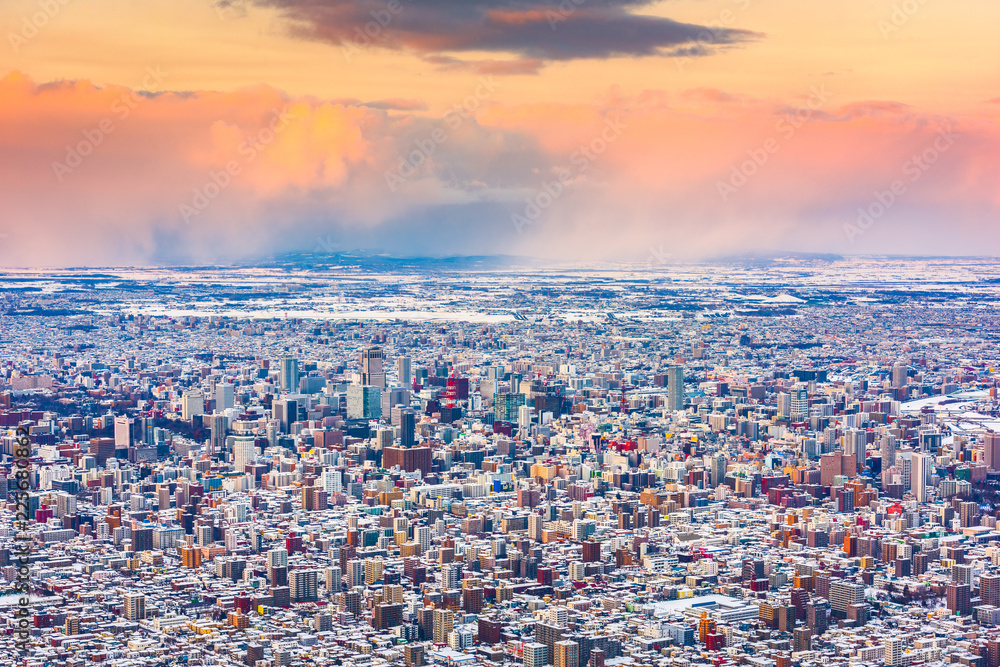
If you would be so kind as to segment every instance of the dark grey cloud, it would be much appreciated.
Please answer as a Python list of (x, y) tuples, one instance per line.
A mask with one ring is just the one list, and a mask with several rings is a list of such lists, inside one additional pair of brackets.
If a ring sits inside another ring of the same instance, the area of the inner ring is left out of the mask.
[(706, 55), (718, 49), (758, 39), (762, 35), (746, 30), (703, 26), (637, 13), (652, 4), (652, 0), (433, 0), (253, 0), (259, 5), (277, 8), (289, 22), (292, 33), (303, 38), (318, 40), (350, 48), (374, 46), (415, 52), (425, 56), (439, 56), (446, 53), (481, 52), (513, 54), (523, 64), (514, 73), (530, 73), (524, 62), (661, 55), (672, 56)]

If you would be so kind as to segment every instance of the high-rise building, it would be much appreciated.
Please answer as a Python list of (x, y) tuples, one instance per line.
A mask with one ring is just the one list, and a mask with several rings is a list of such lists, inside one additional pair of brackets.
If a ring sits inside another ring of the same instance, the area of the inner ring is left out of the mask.
[(124, 416), (115, 417), (114, 424), (115, 448), (128, 448), (132, 446), (133, 442), (133, 420)]
[(530, 642), (523, 645), (523, 663), (524, 667), (545, 667), (547, 664), (547, 658), (548, 654), (546, 645), (538, 642)]
[(885, 639), (885, 648), (884, 661), (887, 666), (896, 667), (903, 663), (904, 640), (900, 637), (890, 637)]
[(789, 419), (793, 422), (798, 422), (805, 421), (808, 417), (809, 400), (808, 399), (808, 390), (805, 385), (799, 384), (792, 388), (790, 392), (790, 410)]
[(859, 472), (863, 468), (866, 456), (867, 440), (867, 435), (865, 431), (857, 429), (851, 428), (844, 431), (843, 442), (843, 452), (844, 456), (855, 456), (856, 469), (855, 472)]
[(579, 667), (579, 646), (576, 641), (564, 640), (555, 643), (555, 648), (554, 667)]
[(228, 409), (235, 408), (234, 385), (227, 383), (221, 383), (216, 386), (215, 392), (216, 410), (222, 411)]
[(360, 559), (352, 559), (347, 561), (347, 584), (348, 588), (352, 588), (364, 585), (365, 577), (365, 561)]
[(405, 388), (410, 388), (412, 385), (411, 358), (408, 356), (401, 356), (397, 358), (397, 368), (398, 384)]
[(403, 410), (400, 415), (400, 445), (405, 448), (413, 447), (415, 443), (415, 435), (416, 415), (414, 411), (410, 410)]
[(714, 489), (723, 484), (727, 470), (728, 462), (726, 456), (720, 452), (714, 455), (711, 459), (711, 485)]
[(376, 386), (365, 385), (361, 386), (354, 385), (347, 387), (347, 419), (375, 420), (382, 416), (381, 405), (381, 389)]
[(270, 568), (287, 567), (288, 563), (288, 551), (283, 548), (277, 548), (267, 551), (267, 566)]
[(383, 575), (383, 561), (379, 558), (369, 558), (364, 560), (364, 583), (367, 585), (371, 585), (381, 580)]
[(145, 619), (145, 595), (141, 593), (125, 593), (123, 596), (123, 603), (122, 614), (124, 618), (130, 621), (137, 621)]
[(958, 583), (952, 582), (947, 585), (947, 607), (952, 613), (962, 616), (967, 616), (971, 614), (971, 593), (970, 586), (965, 583)]
[(897, 388), (906, 386), (908, 381), (908, 368), (900, 363), (896, 363), (892, 368), (892, 386)]
[(226, 438), (228, 430), (228, 419), (225, 414), (215, 413), (210, 416), (210, 426), (209, 455), (212, 456), (220, 452), (225, 448)]
[(911, 489), (918, 503), (927, 502), (927, 483), (933, 459), (931, 454), (919, 452), (914, 452), (910, 457), (911, 469), (910, 473), (911, 481)]
[(520, 406), (525, 405), (526, 399), (525, 395), (521, 393), (494, 394), (494, 417), (495, 421), (506, 422), (516, 422), (518, 419)]
[(253, 461), (256, 455), (256, 450), (255, 439), (251, 436), (235, 436), (233, 443), (233, 455), (234, 469), (236, 472), (243, 473), (247, 465)]
[(195, 417), (204, 413), (204, 393), (199, 389), (191, 389), (183, 392), (182, 397), (182, 419), (189, 421)]
[(381, 390), (386, 388), (386, 383), (385, 374), (383, 368), (383, 352), (381, 348), (376, 346), (365, 349), (361, 353), (362, 375), (362, 385), (366, 385), (375, 387)]
[(667, 377), (666, 381), (667, 387), (667, 410), (672, 412), (679, 411), (684, 409), (684, 368), (681, 366), (673, 366), (668, 368), (666, 373)]
[(272, 418), (279, 422), (281, 433), (289, 433), (291, 425), (298, 420), (298, 401), (289, 399), (284, 400), (276, 400), (272, 402)]
[(986, 465), (989, 470), (1000, 470), (1000, 433), (986, 432), (984, 439), (984, 447), (985, 461)]
[(838, 579), (830, 583), (830, 606), (833, 611), (845, 617), (851, 606), (857, 604), (861, 604), (865, 602), (865, 589), (864, 585), (857, 583)]
[(287, 392), (293, 392), (298, 390), (299, 380), (299, 376), (298, 359), (286, 356), (280, 359), (279, 374), (280, 389)]
[(437, 644), (443, 644), (447, 643), (448, 635), (453, 629), (454, 617), (453, 611), (446, 609), (434, 609), (433, 614), (433, 641)]
[(980, 576), (979, 581), (980, 596), (983, 604), (995, 606), (1000, 606), (1000, 574), (992, 573), (985, 573)]
[(403, 621), (403, 604), (397, 603), (382, 603), (375, 606), (373, 612), (372, 626), (378, 630), (386, 630), (401, 625)]
[(289, 572), (288, 577), (290, 597), (293, 602), (309, 601), (313, 601), (317, 600), (318, 575), (318, 570), (308, 569), (296, 569)]

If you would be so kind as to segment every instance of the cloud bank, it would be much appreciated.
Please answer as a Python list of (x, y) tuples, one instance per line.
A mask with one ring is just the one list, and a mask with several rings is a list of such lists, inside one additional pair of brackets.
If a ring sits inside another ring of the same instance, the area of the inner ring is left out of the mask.
[(655, 90), (624, 99), (613, 92), (589, 104), (511, 106), (492, 101), (489, 78), (482, 78), (465, 103), (441, 118), (426, 117), (419, 100), (333, 101), (289, 97), (268, 86), (229, 92), (143, 92), (76, 81), (39, 84), (16, 72), (0, 80), (0, 234), (0, 262), (9, 266), (224, 262), (285, 251), (366, 248), (400, 254), (504, 253), (585, 259), (647, 256), (649, 248), (661, 248), (677, 257), (774, 249), (876, 252), (996, 253), (1000, 248), (1000, 134), (992, 117), (936, 118), (892, 101), (839, 101), (834, 93), (817, 87), (792, 100), (760, 100), (699, 88), (674, 97)]

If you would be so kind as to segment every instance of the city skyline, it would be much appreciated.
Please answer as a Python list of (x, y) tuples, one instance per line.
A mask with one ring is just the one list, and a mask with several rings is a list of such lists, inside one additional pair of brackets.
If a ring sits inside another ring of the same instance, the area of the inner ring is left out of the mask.
[(322, 253), (359, 250), (401, 256), (517, 255), (558, 261), (691, 260), (738, 254), (799, 251), (843, 254), (992, 255), (1000, 251), (996, 226), (1000, 49), (990, 33), (1000, 12), (994, 3), (871, 2), (860, 6), (807, 6), (782, 0), (493, 2), (448, 3), (237, 0), (120, 1), (16, 0), (0, 8), (0, 100), (0, 191), (7, 205), (0, 219), (0, 263), (5, 266), (187, 265), (251, 261), (291, 252)]

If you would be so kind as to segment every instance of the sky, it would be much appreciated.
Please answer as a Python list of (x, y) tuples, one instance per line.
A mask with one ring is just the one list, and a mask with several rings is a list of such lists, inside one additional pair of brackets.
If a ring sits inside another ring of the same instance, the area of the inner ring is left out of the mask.
[(331, 253), (358, 249), (401, 256), (509, 254), (564, 261), (629, 260), (668, 262), (739, 254), (795, 251), (849, 254), (996, 255), (1000, 250), (1000, 40), (1000, 4), (993, 0), (851, 0), (836, 4), (787, 0), (11, 0), (3, 0), (0, 17), (0, 264), (12, 267), (235, 263), (287, 252)]

